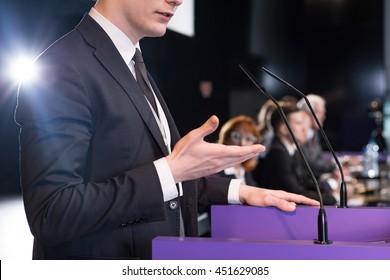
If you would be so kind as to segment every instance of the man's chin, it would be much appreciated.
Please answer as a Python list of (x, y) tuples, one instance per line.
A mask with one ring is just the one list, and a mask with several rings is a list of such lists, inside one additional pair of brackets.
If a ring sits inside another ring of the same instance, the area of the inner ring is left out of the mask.
[(149, 35), (146, 37), (160, 37), (164, 36), (167, 30), (166, 26), (163, 27), (165, 28), (154, 29), (156, 30), (151, 31)]

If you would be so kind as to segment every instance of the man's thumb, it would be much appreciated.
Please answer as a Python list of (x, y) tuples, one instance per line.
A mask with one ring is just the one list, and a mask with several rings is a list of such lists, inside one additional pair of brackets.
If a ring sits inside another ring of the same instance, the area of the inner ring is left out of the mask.
[(198, 129), (200, 129), (202, 138), (203, 138), (208, 135), (212, 133), (217, 129), (219, 124), (219, 120), (217, 116), (213, 115)]

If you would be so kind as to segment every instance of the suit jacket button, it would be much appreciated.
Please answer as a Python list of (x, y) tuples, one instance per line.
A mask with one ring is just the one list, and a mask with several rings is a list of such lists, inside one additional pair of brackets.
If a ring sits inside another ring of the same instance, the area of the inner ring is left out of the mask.
[(173, 200), (169, 202), (169, 208), (172, 210), (174, 210), (178, 208), (178, 202), (174, 200)]

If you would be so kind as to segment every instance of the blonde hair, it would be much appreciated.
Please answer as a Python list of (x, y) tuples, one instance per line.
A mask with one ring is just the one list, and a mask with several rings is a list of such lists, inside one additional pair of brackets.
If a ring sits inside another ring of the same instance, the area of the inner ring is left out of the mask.
[[(322, 97), (318, 95), (311, 93), (306, 96), (310, 104), (313, 108), (313, 109), (318, 106), (326, 106), (326, 100)], [(310, 111), (309, 107), (306, 103), (304, 99), (304, 97), (297, 102), (297, 107), (300, 109), (302, 109), (310, 113)]]

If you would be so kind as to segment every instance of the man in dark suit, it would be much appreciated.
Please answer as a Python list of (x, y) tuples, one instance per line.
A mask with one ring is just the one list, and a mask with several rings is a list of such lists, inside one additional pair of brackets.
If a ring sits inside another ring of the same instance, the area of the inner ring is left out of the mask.
[[(309, 172), (298, 152), (292, 137), (278, 110), (276, 110), (272, 113), (271, 120), (272, 127), (275, 135), (270, 145), (267, 149), (266, 157), (260, 159), (256, 168), (253, 172), (253, 177), (259, 185), (272, 189), (278, 189), (303, 195), (316, 199), (320, 199), (315, 185), (312, 180)], [(307, 140), (307, 127), (306, 113), (295, 106), (295, 104), (287, 104), (282, 106), (284, 112), (289, 122), (292, 131), (299, 145), (304, 144)], [(329, 205), (333, 205), (337, 202), (331, 191), (322, 187), (325, 182), (319, 180), (318, 184), (321, 191), (324, 204)]]
[[(319, 133), (319, 128), (316, 121), (303, 97), (297, 102), (297, 107), (303, 110), (308, 113), (310, 120), (310, 126), (308, 132), (308, 140), (303, 146), (302, 144), (302, 149), (315, 175), (319, 177), (325, 173), (334, 173), (333, 176), (337, 181), (340, 181), (340, 173), (337, 167), (335, 162), (325, 159)], [(315, 114), (320, 124), (322, 127), (326, 119), (326, 100), (322, 97), (318, 95), (314, 94), (309, 94), (306, 98), (310, 103)]]
[(241, 203), (260, 206), (274, 206), (287, 211), (295, 211), (295, 202), (319, 205), (316, 201), (292, 194), (255, 188), (230, 180), (204, 177), (255, 156), (265, 149), (260, 145), (238, 147), (207, 143), (202, 139), (218, 128), (218, 118), (214, 115), (200, 127), (192, 131), (181, 139), (167, 107), (157, 87), (151, 78), (145, 82), (152, 90), (156, 105), (155, 109), (146, 98), (135, 78), (135, 65), (132, 59), (135, 53), (139, 53), (139, 41), (145, 36), (156, 37), (165, 34), (167, 24), (182, 1), (154, 0), (100, 0), (75, 29), (48, 48), (36, 61), (41, 70), (41, 79), (20, 87), (15, 118), (21, 127), (20, 136), (21, 170), (23, 196), (28, 221), (34, 237), (33, 259), (88, 259), (151, 258), (151, 242), (154, 237), (165, 235), (180, 236), (183, 226), (186, 236), (197, 235), (197, 208), (212, 204)]

